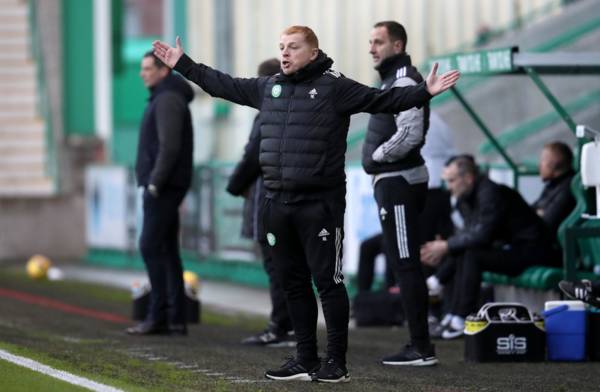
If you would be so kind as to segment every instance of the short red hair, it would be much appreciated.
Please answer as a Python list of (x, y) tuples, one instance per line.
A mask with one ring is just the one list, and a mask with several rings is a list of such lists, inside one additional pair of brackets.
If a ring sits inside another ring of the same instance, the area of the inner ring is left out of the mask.
[(316, 35), (312, 29), (306, 26), (293, 25), (287, 28), (282, 32), (282, 35), (289, 35), (299, 33), (303, 35), (307, 43), (311, 46), (318, 49), (319, 47), (318, 39)]

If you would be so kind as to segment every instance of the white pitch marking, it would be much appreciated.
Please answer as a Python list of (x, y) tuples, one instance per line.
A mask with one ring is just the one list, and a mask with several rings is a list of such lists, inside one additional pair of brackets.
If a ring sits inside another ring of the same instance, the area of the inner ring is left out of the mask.
[(103, 384), (95, 382), (89, 379), (72, 374), (65, 371), (55, 369), (51, 367), (25, 357), (15, 355), (0, 349), (0, 358), (12, 363), (49, 376), (66, 382), (70, 384), (80, 386), (98, 392), (123, 392), (123, 390), (119, 389)]

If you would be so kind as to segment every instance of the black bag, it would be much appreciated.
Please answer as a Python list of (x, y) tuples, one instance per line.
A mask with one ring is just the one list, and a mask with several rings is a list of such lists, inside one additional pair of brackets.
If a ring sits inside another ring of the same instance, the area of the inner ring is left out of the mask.
[[(198, 298), (192, 295), (191, 295), (186, 288), (184, 298), (185, 303), (186, 319), (187, 323), (196, 324), (201, 322), (201, 303)], [(133, 298), (132, 311), (132, 319), (135, 321), (143, 321), (147, 314), (150, 298), (150, 292), (146, 291)]]
[(377, 291), (375, 292), (362, 292), (357, 294), (353, 303), (353, 315), (357, 326), (363, 327), (368, 326), (402, 326), (404, 317), (400, 294), (393, 294), (386, 291)]
[(483, 362), (523, 362), (543, 361), (545, 357), (545, 332), (543, 328), (543, 320), (539, 318), (534, 318), (526, 307), (519, 303), (486, 303), (476, 315), (470, 315), (465, 321), (465, 350), (464, 355), (466, 361)]

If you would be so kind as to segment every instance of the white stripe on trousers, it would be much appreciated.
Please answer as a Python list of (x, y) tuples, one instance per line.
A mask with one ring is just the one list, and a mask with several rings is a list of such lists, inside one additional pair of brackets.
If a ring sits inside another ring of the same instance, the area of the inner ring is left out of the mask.
[(336, 228), (335, 231), (335, 269), (333, 278), (335, 283), (338, 284), (343, 282), (342, 271), (341, 248), (342, 243), (341, 238), (341, 228)]
[(403, 204), (394, 206), (396, 230), (397, 244), (400, 258), (409, 258), (410, 256), (407, 241), (407, 235), (405, 213), (405, 209)]

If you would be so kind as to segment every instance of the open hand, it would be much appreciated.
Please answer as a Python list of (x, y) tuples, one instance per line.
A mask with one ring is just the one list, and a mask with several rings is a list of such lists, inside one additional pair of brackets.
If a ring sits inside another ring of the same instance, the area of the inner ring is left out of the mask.
[(177, 36), (176, 41), (176, 47), (174, 48), (167, 44), (161, 41), (155, 41), (152, 43), (155, 55), (168, 66), (171, 68), (173, 68), (182, 56), (184, 52), (181, 44), (181, 40), (179, 36)]
[(426, 80), (427, 91), (434, 96), (439, 94), (454, 86), (460, 77), (460, 72), (457, 70), (452, 70), (438, 76), (436, 74), (438, 67), (438, 63), (434, 63), (434, 64)]

